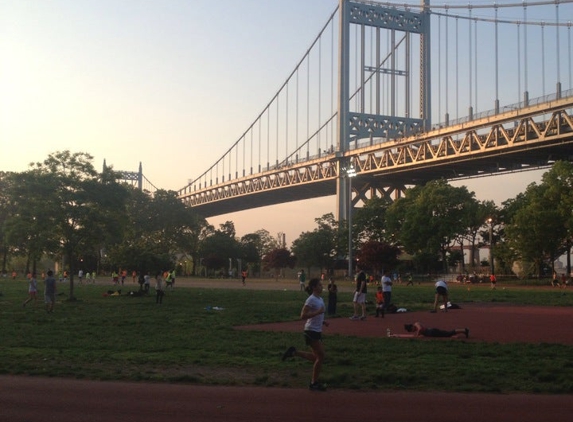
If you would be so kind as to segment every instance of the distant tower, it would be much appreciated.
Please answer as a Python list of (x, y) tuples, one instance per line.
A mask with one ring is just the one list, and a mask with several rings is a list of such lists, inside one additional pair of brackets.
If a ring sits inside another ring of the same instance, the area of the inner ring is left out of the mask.
[[(143, 190), (143, 181), (142, 162), (139, 163), (139, 168), (138, 172), (120, 171), (122, 170), (116, 172), (120, 175), (120, 180), (130, 182), (134, 185), (137, 181), (137, 187), (140, 191)], [(106, 160), (104, 158), (103, 167), (103, 171), (105, 172), (107, 168)]]

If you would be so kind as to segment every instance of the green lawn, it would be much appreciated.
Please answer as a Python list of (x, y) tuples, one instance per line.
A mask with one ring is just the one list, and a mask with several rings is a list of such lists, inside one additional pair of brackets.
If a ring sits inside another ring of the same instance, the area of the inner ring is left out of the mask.
[[(92, 285), (76, 286), (77, 301), (70, 302), (60, 295), (54, 313), (46, 314), (42, 303), (21, 307), (27, 291), (27, 282), (2, 279), (0, 285), (0, 373), (75, 378), (204, 384), (300, 387), (307, 385), (311, 369), (309, 362), (298, 360), (282, 362), (280, 356), (287, 346), (302, 343), (301, 334), (234, 330), (232, 326), (268, 322), (296, 320), (305, 296), (300, 291), (186, 288), (179, 287), (173, 292), (167, 292), (163, 306), (156, 306), (154, 297), (102, 296), (111, 286)], [(386, 338), (364, 338), (329, 335), (327, 344), (328, 358), (323, 369), (323, 380), (332, 389), (490, 392), (573, 393), (573, 347), (554, 344), (497, 344), (456, 342), (404, 341)], [(514, 288), (492, 292), (485, 287), (468, 290), (463, 286), (452, 286), (458, 301), (496, 301), (537, 305), (573, 306), (573, 293), (547, 289)], [(410, 287), (396, 286), (394, 290), (408, 309), (427, 309), (433, 297), (431, 285)], [(350, 303), (342, 301), (340, 311), (349, 313)], [(225, 308), (216, 312), (213, 307)]]

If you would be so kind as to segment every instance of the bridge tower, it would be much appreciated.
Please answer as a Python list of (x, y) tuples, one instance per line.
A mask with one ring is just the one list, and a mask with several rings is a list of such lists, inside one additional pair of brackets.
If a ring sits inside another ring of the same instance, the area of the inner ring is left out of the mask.
[[(143, 190), (143, 181), (142, 162), (139, 163), (139, 168), (137, 172), (127, 171), (116, 171), (120, 176), (120, 180), (126, 181), (133, 185), (136, 185), (139, 190)], [(104, 160), (103, 169), (105, 171), (107, 167), (105, 158)]]
[[(338, 105), (338, 141), (336, 153), (338, 157), (337, 204), (339, 221), (348, 220), (353, 206), (360, 198), (364, 198), (364, 191), (393, 192), (398, 196), (405, 187), (390, 186), (383, 181), (356, 177), (353, 185), (347, 170), (355, 171), (359, 176), (359, 169), (351, 153), (351, 144), (365, 138), (384, 138), (391, 139), (430, 129), (431, 121), (431, 99), (430, 90), (431, 84), (430, 61), (430, 23), (429, 0), (421, 0), (421, 12), (417, 13), (407, 10), (400, 10), (373, 3), (365, 3), (358, 0), (339, 0)], [(353, 76), (359, 81), (358, 101), (351, 101), (350, 94), (351, 63), (350, 54), (350, 35), (351, 25), (357, 25), (361, 35), (357, 35), (358, 52), (354, 55), (360, 57), (359, 74)], [(412, 34), (419, 37), (420, 50), (418, 83), (419, 87), (418, 113), (413, 117), (411, 98), (411, 88), (415, 71), (411, 65), (410, 39)], [(365, 35), (365, 27), (375, 27), (376, 66), (365, 66), (365, 53), (367, 42)], [(365, 113), (364, 82), (373, 78), (375, 86), (374, 103), (374, 113)], [(388, 31), (388, 37), (391, 41), (389, 57), (381, 57), (380, 30)], [(390, 81), (390, 86), (383, 91), (381, 84), (381, 75), (385, 75)], [(389, 105), (389, 114), (383, 115), (380, 110), (383, 102)], [(402, 49), (403, 63), (399, 63), (398, 49)], [(358, 193), (355, 199), (351, 198), (353, 188)]]

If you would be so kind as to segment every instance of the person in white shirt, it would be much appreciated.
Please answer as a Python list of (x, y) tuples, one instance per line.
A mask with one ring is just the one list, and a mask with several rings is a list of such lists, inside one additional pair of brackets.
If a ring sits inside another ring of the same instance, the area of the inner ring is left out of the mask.
[(384, 309), (387, 310), (391, 303), (392, 287), (393, 283), (390, 277), (388, 272), (387, 272), (382, 276), (381, 281), (382, 288), (384, 299)]
[(297, 351), (293, 346), (289, 347), (283, 355), (282, 360), (288, 358), (297, 356), (310, 361), (314, 362), (311, 381), (309, 388), (312, 391), (325, 391), (326, 387), (318, 382), (321, 369), (325, 356), (324, 348), (322, 342), (322, 325), (329, 326), (328, 322), (324, 320), (325, 309), (325, 305), (321, 295), (324, 288), (319, 278), (314, 278), (309, 281), (306, 291), (309, 295), (301, 311), (301, 319), (306, 319), (304, 330), (305, 343), (311, 347), (312, 352)]

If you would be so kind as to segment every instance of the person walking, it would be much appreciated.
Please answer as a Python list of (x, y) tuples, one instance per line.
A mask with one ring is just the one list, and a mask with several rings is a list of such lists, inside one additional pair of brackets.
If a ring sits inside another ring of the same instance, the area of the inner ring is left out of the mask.
[(37, 302), (37, 285), (36, 274), (34, 271), (29, 279), (28, 293), (28, 297), (24, 302), (22, 306), (25, 307), (27, 303), (28, 303), (33, 300), (34, 302), (34, 306)]
[(490, 285), (492, 290), (495, 290), (496, 288), (496, 284), (497, 280), (495, 274), (492, 273), (489, 278), (490, 280)]
[(390, 279), (389, 274), (390, 273), (386, 272), (381, 279), (382, 290), (384, 297), (384, 309), (387, 310), (391, 303), (392, 290), (393, 282), (391, 278)]
[[(353, 299), (354, 313), (352, 317), (349, 318), (352, 320), (366, 320), (366, 300), (367, 288), (366, 275), (362, 269), (358, 267), (359, 271), (356, 276), (356, 287)], [(361, 309), (361, 316), (359, 316), (359, 312)]]
[(329, 278), (328, 291), (328, 315), (335, 315), (336, 313), (337, 301), (337, 297), (338, 289), (336, 284), (333, 278)]
[(157, 273), (156, 278), (155, 291), (156, 289), (156, 304), (161, 305), (164, 294), (164, 282), (161, 270), (160, 272)]
[(301, 319), (306, 319), (304, 330), (305, 343), (311, 348), (312, 352), (299, 351), (293, 346), (289, 347), (284, 353), (282, 357), (282, 361), (292, 357), (298, 357), (313, 362), (313, 367), (311, 381), (308, 388), (312, 391), (326, 391), (326, 386), (318, 382), (325, 355), (324, 347), (322, 341), (322, 329), (323, 325), (327, 326), (330, 324), (324, 319), (325, 307), (324, 302), (321, 296), (323, 290), (323, 286), (319, 278), (314, 278), (309, 281), (306, 291), (309, 295), (304, 304), (300, 315)]
[(47, 276), (44, 282), (45, 285), (44, 298), (46, 306), (46, 310), (48, 313), (52, 313), (54, 308), (55, 303), (56, 287), (56, 280), (53, 276), (53, 272), (51, 269), (47, 272)]
[(306, 279), (306, 275), (304, 271), (304, 269), (301, 269), (298, 274), (298, 278), (300, 287), (300, 291), (304, 291), (306, 287), (305, 288)]

